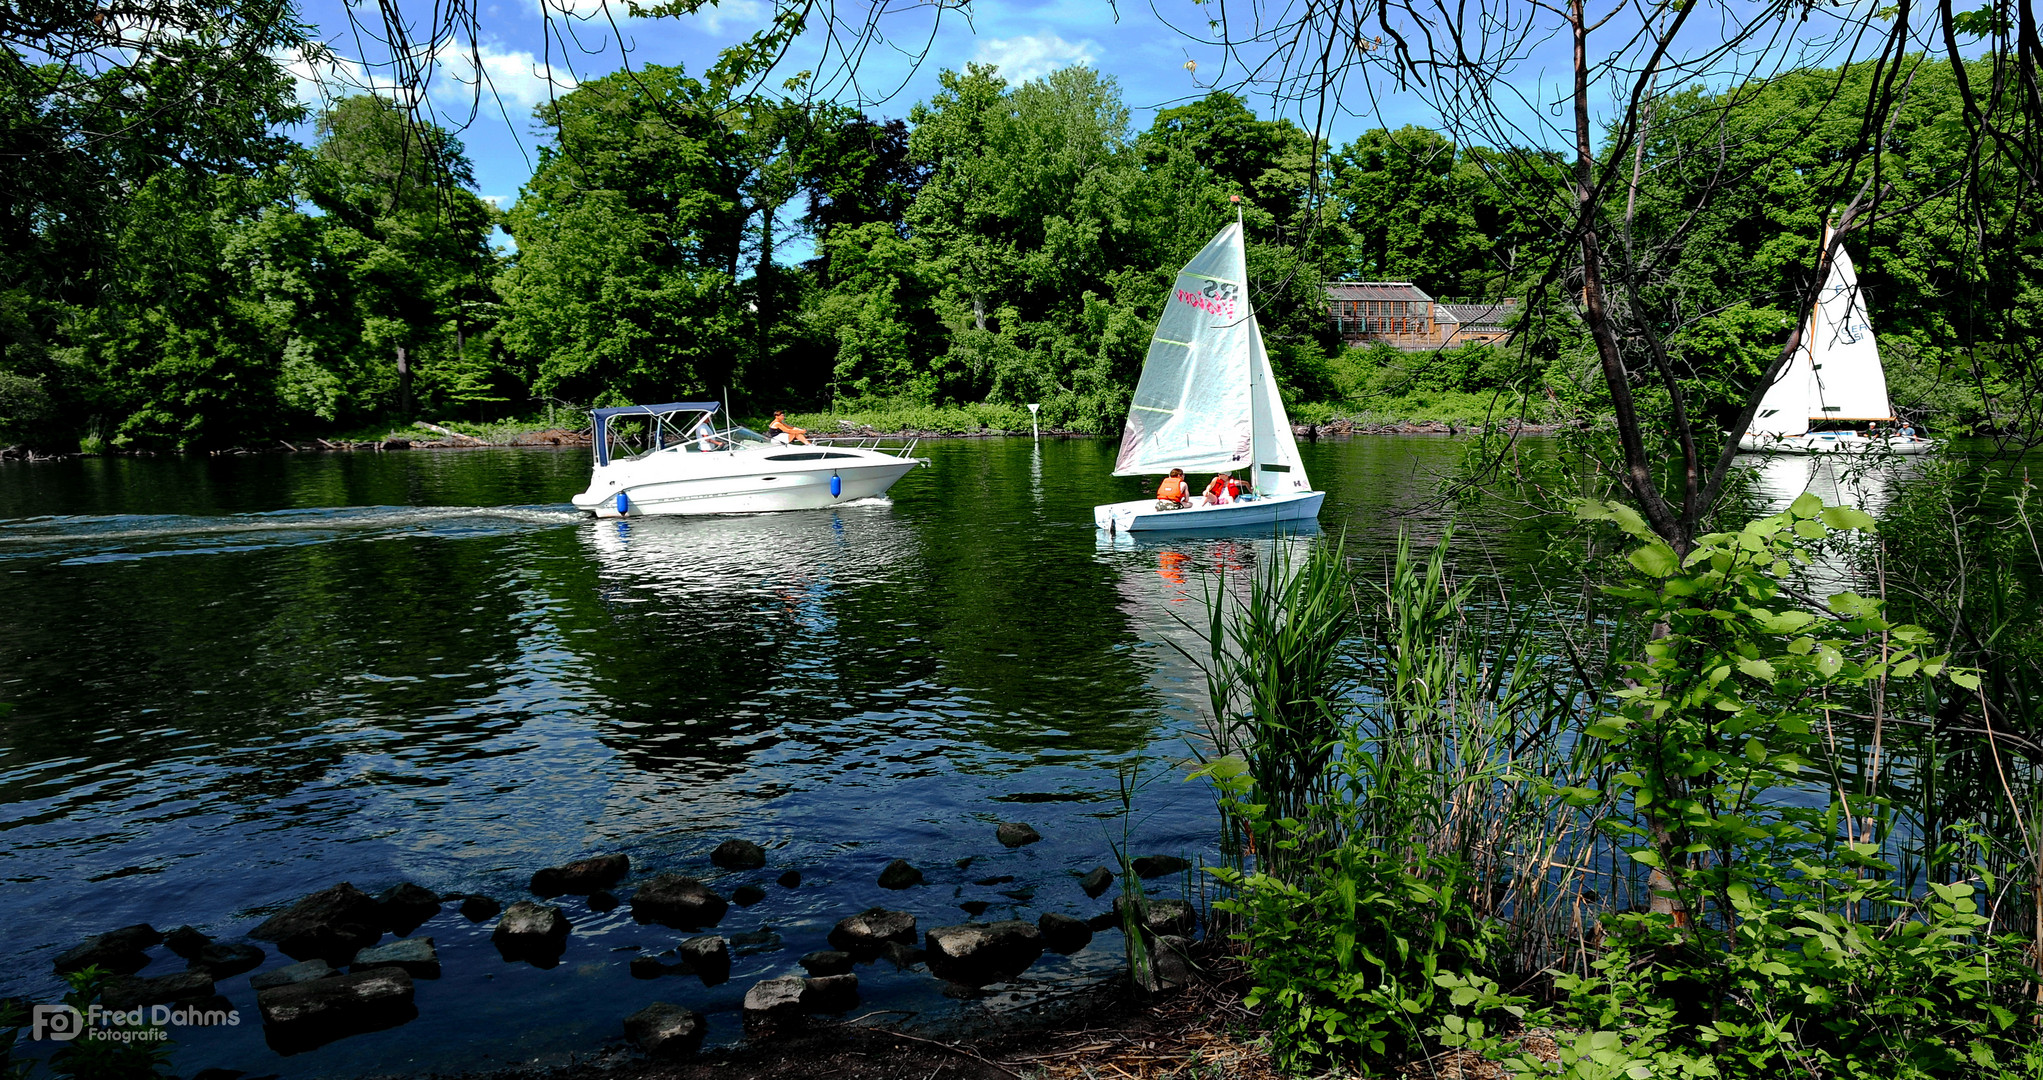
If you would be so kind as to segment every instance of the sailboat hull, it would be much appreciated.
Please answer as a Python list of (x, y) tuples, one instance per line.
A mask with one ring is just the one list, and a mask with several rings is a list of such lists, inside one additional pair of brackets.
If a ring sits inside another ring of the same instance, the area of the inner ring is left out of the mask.
[(1788, 436), (1748, 433), (1738, 441), (1741, 451), (1757, 453), (1806, 454), (1888, 454), (1910, 456), (1931, 453), (1939, 444), (1937, 440), (1899, 435), (1871, 437), (1852, 432), (1810, 432), (1802, 435)]
[(1289, 521), (1316, 520), (1325, 497), (1325, 492), (1312, 491), (1235, 502), (1220, 506), (1198, 504), (1181, 509), (1159, 511), (1153, 498), (1096, 506), (1094, 510), (1096, 527), (1111, 532), (1182, 531), (1256, 528)]

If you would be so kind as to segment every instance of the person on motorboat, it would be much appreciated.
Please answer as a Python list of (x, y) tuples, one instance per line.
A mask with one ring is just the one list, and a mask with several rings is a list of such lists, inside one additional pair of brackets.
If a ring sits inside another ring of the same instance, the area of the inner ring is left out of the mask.
[(1185, 507), (1189, 499), (1189, 489), (1184, 477), (1184, 470), (1176, 467), (1161, 483), (1157, 492), (1157, 510), (1181, 509)]
[(706, 414), (692, 430), (690, 436), (695, 442), (697, 451), (709, 452), (722, 448), (724, 443), (716, 437), (715, 428)]
[(1205, 491), (1206, 506), (1219, 506), (1231, 504), (1240, 490), (1240, 485), (1232, 478), (1230, 473), (1222, 472), (1217, 475)]
[(794, 442), (806, 444), (810, 443), (805, 430), (793, 426), (786, 421), (784, 411), (775, 409), (773, 421), (769, 427), (772, 442), (778, 445), (787, 445)]

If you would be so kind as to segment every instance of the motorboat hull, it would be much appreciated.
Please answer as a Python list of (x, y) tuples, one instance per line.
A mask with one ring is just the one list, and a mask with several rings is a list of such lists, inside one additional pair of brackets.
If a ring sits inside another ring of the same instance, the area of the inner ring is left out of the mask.
[(573, 498), (574, 505), (601, 518), (634, 516), (735, 514), (815, 509), (882, 495), (923, 460), (870, 451), (845, 451), (856, 457), (837, 457), (811, 462), (772, 461), (769, 455), (757, 453), (731, 454), (739, 468), (721, 470), (711, 475), (681, 476), (655, 458), (653, 465), (612, 473), (626, 466), (645, 466), (645, 461), (623, 462), (597, 469), (589, 490)]
[(1796, 436), (1761, 435), (1748, 432), (1739, 441), (1739, 448), (1744, 452), (1795, 454), (1858, 454), (1915, 456), (1930, 453), (1939, 445), (1937, 440), (1912, 436), (1890, 435), (1871, 437), (1853, 432), (1811, 432)]
[(1111, 532), (1180, 531), (1252, 528), (1299, 520), (1316, 521), (1325, 496), (1325, 492), (1310, 491), (1235, 502), (1220, 506), (1194, 505), (1182, 509), (1158, 510), (1154, 498), (1095, 506), (1096, 527)]

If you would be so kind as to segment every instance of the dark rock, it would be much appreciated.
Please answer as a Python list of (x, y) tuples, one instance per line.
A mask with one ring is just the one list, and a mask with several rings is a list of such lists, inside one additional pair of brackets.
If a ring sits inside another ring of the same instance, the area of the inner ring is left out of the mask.
[(629, 857), (620, 853), (574, 861), (562, 866), (544, 869), (534, 874), (530, 887), (536, 896), (549, 897), (566, 894), (585, 895), (616, 885), (629, 871)]
[(904, 971), (909, 970), (925, 962), (927, 952), (910, 944), (894, 941), (883, 942), (879, 955), (884, 957), (898, 969)]
[(842, 920), (828, 934), (828, 941), (835, 948), (859, 957), (870, 957), (878, 954), (886, 942), (913, 943), (916, 939), (916, 920), (911, 913), (874, 908)]
[(440, 902), (438, 895), (413, 883), (406, 882), (391, 887), (374, 897), (382, 915), (382, 927), (396, 934), (408, 934), (440, 911)]
[(250, 980), (250, 987), (259, 990), (337, 976), (339, 972), (323, 959), (314, 959), (287, 965), (254, 975)]
[(980, 900), (962, 902), (959, 907), (969, 915), (975, 917), (982, 915), (992, 906), (989, 902)]
[(802, 998), (808, 980), (798, 976), (786, 976), (756, 982), (746, 993), (742, 1001), (746, 1023), (770, 1022), (800, 1015), (802, 1011)]
[(769, 926), (762, 926), (757, 931), (733, 934), (729, 939), (729, 943), (738, 955), (751, 955), (774, 951), (782, 947), (782, 937)]
[(1091, 942), (1093, 931), (1087, 922), (1067, 915), (1052, 912), (1041, 914), (1037, 923), (1046, 947), (1051, 951), (1067, 955), (1083, 948)]
[(381, 449), (387, 451), (408, 450), (412, 448), (412, 443), (409, 439), (396, 438), (384, 440), (380, 445)]
[(205, 970), (216, 980), (254, 970), (267, 958), (265, 951), (252, 945), (214, 943), (205, 946), (189, 960), (188, 967), (194, 970)]
[(496, 917), (502, 912), (502, 905), (497, 901), (489, 897), (480, 895), (471, 895), (462, 900), (459, 912), (465, 918), (474, 923), (484, 922)]
[(986, 887), (1014, 882), (1015, 878), (1011, 875), (1001, 875), (978, 879), (973, 884)]
[(1017, 919), (989, 924), (969, 924), (929, 929), (926, 935), (927, 961), (933, 974), (949, 982), (974, 987), (1010, 980), (1028, 968), (1043, 952), (1043, 936), (1034, 924)]
[(1035, 891), (1033, 886), (1010, 890), (1003, 890), (998, 894), (1019, 903), (1027, 903), (1034, 899)]
[(1114, 882), (1114, 874), (1105, 866), (1099, 866), (1080, 878), (1079, 884), (1089, 898), (1097, 898)]
[(733, 870), (743, 870), (756, 869), (765, 865), (766, 859), (765, 852), (758, 844), (742, 839), (726, 840), (711, 852), (710, 858), (712, 863), (721, 868)]
[(766, 895), (764, 890), (754, 885), (747, 884), (740, 886), (733, 891), (731, 898), (732, 902), (742, 907), (748, 907), (765, 899)]
[(946, 982), (942, 991), (943, 997), (959, 1000), (977, 1000), (986, 996), (979, 988)]
[(599, 890), (588, 895), (588, 905), (592, 912), (599, 913), (606, 913), (617, 908), (621, 902), (618, 897), (607, 891)]
[(521, 900), (507, 907), (492, 935), (492, 941), (506, 961), (527, 961), (539, 967), (551, 967), (558, 963), (565, 950), (565, 944), (571, 925), (559, 908)]
[(1191, 868), (1192, 862), (1177, 856), (1145, 856), (1136, 858), (1133, 862), (1133, 870), (1140, 879), (1148, 880), (1182, 872)]
[(806, 978), (801, 1001), (803, 1011), (809, 1013), (841, 1013), (855, 1007), (859, 1002), (858, 981), (855, 974), (847, 973)]
[(686, 939), (677, 949), (684, 959), (701, 977), (705, 985), (714, 986), (727, 981), (732, 967), (732, 954), (729, 942), (721, 936), (708, 935)]
[(1151, 993), (1165, 993), (1181, 989), (1192, 981), (1194, 968), (1189, 957), (1189, 942), (1184, 938), (1168, 935), (1160, 935), (1147, 941), (1149, 964), (1140, 981), (1143, 989)]
[(853, 959), (849, 953), (835, 950), (822, 950), (806, 954), (797, 962), (812, 976), (827, 976), (851, 973), (853, 965)]
[(264, 921), (248, 934), (253, 939), (275, 942), (284, 953), (296, 959), (320, 958), (342, 963), (362, 948), (372, 945), (381, 937), (382, 912), (375, 900), (349, 883), (344, 882), (306, 897), (290, 908)]
[[(1138, 908), (1142, 926), (1149, 933), (1187, 937), (1196, 932), (1199, 922), (1198, 912), (1188, 901), (1142, 897)], [(1114, 909), (1117, 925), (1125, 911), (1127, 896), (1115, 898)]]
[(895, 859), (886, 866), (879, 876), (878, 883), (881, 887), (899, 890), (922, 884), (924, 880), (923, 873), (902, 859)]
[(357, 972), (383, 967), (396, 967), (404, 970), (415, 978), (437, 978), (440, 974), (440, 964), (432, 937), (420, 937), (404, 939), (362, 950), (353, 958), (352, 969)]
[(1039, 832), (1026, 823), (1000, 823), (996, 830), (996, 839), (1005, 847), (1016, 848), (1040, 841), (1042, 838)]
[(790, 870), (781, 874), (776, 880), (780, 886), (791, 889), (799, 887), (803, 879), (799, 871)]
[(1123, 929), (1124, 925), (1120, 914), (1114, 910), (1097, 914), (1086, 921), (1087, 925), (1095, 934), (1111, 930)]
[(200, 950), (212, 942), (213, 938), (186, 924), (177, 928), (164, 935), (164, 943), (172, 953), (189, 961), (197, 956)]
[(379, 968), (333, 978), (305, 981), (261, 990), (257, 996), (258, 1008), (266, 1024), (288, 1026), (340, 1020), (410, 1006), (415, 988), (411, 976), (400, 968)]
[(698, 1049), (706, 1034), (706, 1023), (702, 1016), (686, 1008), (664, 1002), (656, 1002), (625, 1018), (623, 1023), (627, 1039), (649, 1056), (657, 1058), (674, 1058), (688, 1056)]
[(163, 936), (147, 924), (138, 924), (89, 937), (55, 958), (54, 966), (57, 973), (67, 973), (95, 965), (118, 974), (127, 974), (138, 971), (149, 962), (143, 951), (163, 942)]
[(633, 957), (629, 964), (629, 972), (632, 977), (638, 979), (652, 979), (671, 974), (680, 974), (688, 972), (688, 968), (686, 964), (668, 965), (654, 957), (646, 956)]
[(634, 918), (641, 922), (655, 922), (679, 929), (711, 928), (719, 923), (728, 908), (728, 902), (695, 879), (675, 874), (662, 874), (640, 886), (630, 899)]
[(206, 999), (214, 995), (214, 980), (204, 969), (198, 969), (162, 976), (147, 978), (124, 976), (109, 980), (100, 991), (100, 1003), (108, 1009), (124, 1011), (140, 1006)]

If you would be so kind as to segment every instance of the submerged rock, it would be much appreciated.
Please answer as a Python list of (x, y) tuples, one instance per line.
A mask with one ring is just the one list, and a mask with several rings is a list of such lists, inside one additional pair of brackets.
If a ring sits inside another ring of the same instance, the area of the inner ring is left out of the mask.
[(546, 898), (566, 894), (587, 895), (617, 884), (629, 871), (629, 857), (622, 854), (613, 854), (579, 860), (536, 872), (530, 882), (533, 894)]
[(592, 912), (599, 913), (606, 913), (620, 906), (621, 902), (618, 897), (607, 891), (600, 890), (588, 895), (588, 905)]
[(913, 914), (876, 907), (839, 921), (827, 937), (833, 947), (856, 956), (870, 957), (878, 954), (887, 942), (913, 943), (916, 939), (917, 922)]
[(795, 870), (788, 870), (780, 875), (776, 880), (777, 884), (785, 888), (796, 888), (800, 886), (803, 879), (801, 873)]
[(740, 839), (726, 840), (711, 852), (710, 858), (712, 863), (721, 868), (733, 870), (748, 870), (763, 867), (767, 861), (763, 847), (753, 842)]
[(979, 987), (1012, 979), (1030, 966), (1044, 951), (1043, 935), (1034, 924), (1017, 919), (989, 924), (969, 924), (929, 929), (926, 935), (927, 962), (933, 974), (947, 981), (969, 987)]
[(631, 977), (644, 980), (657, 978), (672, 974), (688, 974), (689, 966), (685, 964), (668, 965), (655, 957), (647, 956), (639, 956), (631, 959), (628, 968)]
[(502, 904), (491, 897), (480, 895), (470, 895), (463, 899), (459, 910), (460, 914), (471, 922), (476, 923), (487, 921), (498, 916), (502, 911)]
[(164, 935), (163, 942), (172, 953), (189, 961), (197, 956), (200, 950), (213, 941), (211, 937), (188, 925), (183, 925)]
[(315, 958), (259, 973), (251, 977), (250, 986), (258, 991), (292, 984), (339, 976), (340, 972), (322, 959)]
[(758, 930), (730, 935), (729, 942), (738, 955), (752, 955), (779, 950), (783, 943), (781, 935), (769, 926), (762, 925)]
[(765, 899), (766, 895), (765, 891), (757, 886), (748, 884), (740, 886), (733, 891), (731, 898), (732, 902), (742, 907), (748, 907)]
[(1182, 872), (1191, 868), (1193, 863), (1181, 857), (1164, 855), (1138, 857), (1132, 863), (1134, 871), (1139, 878), (1147, 880)]
[(252, 945), (213, 943), (205, 946), (189, 959), (188, 968), (195, 970), (204, 970), (215, 980), (250, 971), (260, 966), (266, 958), (265, 951)]
[(362, 971), (385, 967), (396, 967), (404, 970), (415, 978), (438, 978), (441, 971), (434, 940), (430, 937), (404, 939), (362, 950), (353, 958), (352, 971)]
[(884, 868), (878, 878), (877, 883), (884, 888), (899, 890), (922, 884), (925, 880), (922, 872), (911, 865), (905, 859), (894, 859)]
[(685, 1057), (698, 1049), (706, 1034), (706, 1022), (701, 1015), (683, 1007), (664, 1002), (656, 1002), (624, 1019), (623, 1025), (627, 1039), (649, 1056), (657, 1058)]
[(214, 979), (203, 968), (167, 975), (148, 978), (125, 976), (109, 980), (101, 989), (99, 1002), (106, 1008), (119, 1011), (131, 1010), (139, 1006), (208, 999), (214, 995)]
[(258, 1007), (266, 1024), (288, 1026), (364, 1018), (368, 1015), (403, 1009), (411, 1004), (414, 991), (412, 977), (400, 968), (379, 968), (374, 970), (330, 978), (298, 982), (261, 990), (257, 996)]
[(969, 915), (975, 917), (980, 916), (992, 906), (989, 902), (981, 900), (964, 901), (958, 906)]
[(1114, 882), (1114, 874), (1106, 866), (1098, 866), (1080, 878), (1079, 884), (1089, 898), (1097, 898)]
[(696, 879), (676, 874), (662, 874), (640, 886), (630, 899), (634, 918), (641, 922), (655, 922), (679, 929), (698, 929), (716, 926), (728, 909), (728, 902)]
[(1059, 913), (1049, 912), (1041, 915), (1036, 923), (1046, 946), (1050, 951), (1068, 955), (1083, 948), (1091, 942), (1093, 931), (1086, 921)]
[(812, 977), (845, 974), (851, 973), (853, 965), (853, 957), (847, 952), (831, 950), (820, 950), (803, 955), (798, 962)]
[(382, 927), (396, 934), (408, 934), (439, 912), (441, 903), (437, 894), (413, 883), (405, 882), (391, 887), (378, 894), (375, 900), (382, 914)]
[(332, 961), (344, 961), (360, 949), (374, 944), (381, 936), (382, 912), (376, 901), (349, 883), (343, 882), (302, 899), (288, 909), (264, 921), (248, 934), (253, 939), (275, 942), (281, 951), (297, 959), (323, 958)]
[(121, 975), (138, 971), (149, 962), (144, 950), (163, 942), (163, 935), (147, 924), (137, 924), (85, 938), (82, 943), (58, 955), (54, 961), (55, 971), (61, 975), (95, 965)]
[(1040, 833), (1030, 825), (1023, 823), (1000, 823), (996, 830), (996, 839), (1005, 847), (1016, 848), (1037, 842), (1042, 839)]

